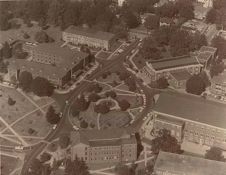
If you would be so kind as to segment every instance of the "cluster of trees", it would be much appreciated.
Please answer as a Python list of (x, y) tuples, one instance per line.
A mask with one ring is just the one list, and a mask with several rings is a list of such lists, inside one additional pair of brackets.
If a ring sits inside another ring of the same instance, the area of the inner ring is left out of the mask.
[(214, 1), (213, 2), (213, 8), (207, 13), (206, 20), (207, 22), (216, 24), (220, 26), (221, 27), (225, 28), (226, 26), (226, 1), (222, 0), (216, 0)]
[(211, 77), (216, 76), (223, 72), (226, 67), (226, 66), (225, 66), (223, 61), (219, 59), (215, 59), (217, 60), (213, 60), (211, 63), (210, 68), (210, 75)]
[(205, 158), (208, 159), (212, 160), (225, 162), (226, 160), (223, 155), (223, 153), (222, 149), (221, 149), (217, 147), (211, 147), (210, 149), (206, 151)]
[(59, 141), (59, 145), (61, 149), (64, 149), (68, 147), (70, 143), (70, 139), (68, 135), (66, 134), (62, 134), (61, 136), (60, 134)]
[(24, 71), (20, 73), (19, 78), (19, 85), (22, 89), (22, 90), (27, 92), (31, 91), (38, 96), (50, 96), (52, 95), (54, 90), (54, 86), (46, 79), (41, 77), (37, 77), (33, 79), (31, 72)]
[(47, 122), (51, 124), (57, 124), (60, 120), (59, 114), (57, 114), (54, 108), (52, 107), (54, 106), (50, 106), (48, 109), (48, 110), (45, 117), (46, 117)]
[(98, 113), (105, 114), (109, 112), (110, 112), (110, 105), (112, 105), (108, 103), (110, 102), (105, 101), (103, 102), (101, 102), (101, 103), (94, 106), (94, 111)]
[(130, 91), (136, 91), (137, 87), (135, 80), (128, 72), (120, 72), (118, 73), (119, 77), (120, 80), (125, 82), (125, 83), (128, 87)]
[(201, 72), (200, 74), (195, 74), (193, 75), (187, 80), (186, 85), (186, 92), (196, 95), (201, 95), (206, 89), (206, 87), (210, 86), (210, 82), (208, 77), (205, 72)]
[(88, 109), (90, 102), (85, 99), (84, 95), (81, 95), (74, 101), (74, 105), (73, 105), (76, 110), (80, 112), (80, 111), (84, 111)]
[(49, 36), (48, 35), (47, 33), (43, 31), (40, 31), (36, 33), (34, 38), (36, 42), (37, 41), (39, 43), (48, 43), (51, 42), (49, 43), (54, 42), (54, 39)]
[(212, 41), (211, 45), (214, 47), (216, 47), (218, 49), (217, 52), (219, 60), (221, 60), (226, 58), (226, 40), (220, 36), (216, 36)]

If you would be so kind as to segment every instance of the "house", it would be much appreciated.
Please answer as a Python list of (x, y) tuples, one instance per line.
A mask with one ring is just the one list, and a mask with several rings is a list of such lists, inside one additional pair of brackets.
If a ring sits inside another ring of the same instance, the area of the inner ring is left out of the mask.
[(205, 159), (203, 158), (195, 157), (188, 155), (183, 155), (165, 152), (161, 151), (158, 155), (157, 159), (154, 166), (154, 173), (152, 174), (159, 175), (225, 175), (226, 169), (226, 163), (218, 161)]
[[(178, 93), (169, 91), (161, 93), (153, 109), (154, 123), (159, 120), (157, 116), (161, 116), (164, 121), (160, 128), (158, 125), (158, 129), (166, 129), (170, 130), (172, 135), (177, 138), (181, 136), (181, 140), (187, 142), (196, 143), (200, 145), (205, 145), (210, 147), (214, 146), (226, 149), (226, 113), (226, 106), (225, 104), (214, 101), (207, 100), (198, 96), (193, 95), (189, 94)], [(180, 124), (181, 121), (184, 124)]]
[(164, 77), (168, 80), (171, 85), (177, 88), (179, 88), (183, 87), (186, 81), (191, 75), (199, 73), (202, 67), (202, 66), (196, 58), (197, 57), (193, 57), (186, 55), (184, 56), (183, 56), (168, 58), (157, 60), (152, 60), (148, 62), (145, 63), (145, 67), (144, 65), (143, 68), (139, 69), (139, 73), (140, 77), (148, 83), (155, 81), (162, 77)]
[(208, 67), (211, 61), (216, 58), (217, 54), (217, 48), (209, 46), (202, 46), (198, 52), (197, 54), (197, 58), (201, 64), (205, 67)]
[(148, 29), (143, 26), (145, 25), (141, 25), (137, 27), (129, 30), (129, 38), (132, 39), (143, 39), (149, 36), (150, 32), (148, 32)]
[(91, 130), (80, 130), (77, 132), (71, 132), (71, 139), (72, 143), (71, 152), (72, 160), (77, 157), (85, 161), (88, 165), (92, 164), (96, 164), (111, 163), (116, 164), (122, 162), (131, 162), (137, 160), (137, 142), (135, 136), (127, 133), (125, 129), (116, 128), (118, 129), (112, 128), (114, 129), (98, 130), (95, 129)]
[(73, 51), (68, 48), (64, 48), (54, 43), (44, 43), (33, 47), (29, 47), (30, 59), (15, 59), (9, 60), (8, 73), (10, 77), (15, 76), (17, 80), (21, 72), (26, 71), (30, 72), (34, 78), (38, 76), (43, 77), (47, 79), (57, 87), (61, 87), (65, 85), (69, 81), (70, 81), (72, 77), (81, 72), (84, 67), (90, 62), (88, 54), (81, 52)]
[(73, 26), (69, 26), (66, 30), (62, 32), (62, 37), (63, 41), (77, 45), (88, 45), (89, 47), (100, 48), (104, 49), (109, 50), (114, 42), (115, 38), (115, 35), (111, 33), (107, 32), (98, 31), (90, 28), (86, 26), (81, 27)]

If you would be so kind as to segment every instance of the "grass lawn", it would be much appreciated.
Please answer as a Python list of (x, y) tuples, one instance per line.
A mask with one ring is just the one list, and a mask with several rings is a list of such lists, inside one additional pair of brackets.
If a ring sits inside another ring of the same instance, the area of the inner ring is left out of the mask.
[(100, 127), (103, 129), (113, 127), (122, 127), (129, 123), (130, 121), (130, 117), (128, 113), (128, 112), (121, 111), (117, 111), (113, 110), (115, 111), (110, 111), (109, 113), (101, 115), (100, 120)]
[(16, 146), (20, 145), (20, 141), (16, 138), (14, 140), (18, 141), (18, 144), (14, 142), (12, 142), (3, 138), (0, 137), (0, 145), (11, 146)]
[[(24, 136), (35, 136), (42, 137), (46, 136), (46, 135), (52, 127), (52, 125), (47, 122), (45, 116), (42, 112), (38, 110), (38, 111), (35, 112), (26, 117), (14, 125), (13, 128), (17, 132), (21, 135)], [(31, 127), (34, 130), (33, 133), (30, 133), (28, 132)]]
[(0, 120), (0, 131), (4, 129), (5, 127), (5, 126)]
[(39, 106), (40, 106), (40, 107), (50, 103), (53, 102), (53, 99), (49, 97), (39, 97), (35, 95), (32, 93), (27, 93), (28, 96)]
[(101, 51), (96, 57), (100, 59), (107, 59), (111, 54), (111, 53), (103, 51)]
[[(28, 100), (13, 88), (9, 88), (1, 86), (0, 87), (0, 95), (2, 95), (0, 98), (0, 114), (3, 119), (9, 124), (21, 117), (27, 113), (35, 109), (35, 105), (31, 104), (29, 100)], [(10, 106), (8, 103), (8, 98), (10, 97), (16, 102), (15, 104)]]
[(113, 82), (117, 82), (121, 83), (121, 81), (116, 73), (112, 73), (108, 74), (108, 72), (104, 73), (108, 76), (105, 78), (104, 79), (101, 75), (98, 79), (99, 80), (97, 81), (104, 82), (108, 83), (112, 85)]
[[(129, 91), (129, 89), (127, 85), (123, 84), (119, 86), (118, 85), (117, 89), (128, 91)], [(127, 93), (125, 92), (119, 91), (119, 93)]]
[(20, 161), (19, 160), (19, 159), (14, 158), (2, 155), (0, 156), (1, 170), (1, 175), (9, 175), (18, 165)]

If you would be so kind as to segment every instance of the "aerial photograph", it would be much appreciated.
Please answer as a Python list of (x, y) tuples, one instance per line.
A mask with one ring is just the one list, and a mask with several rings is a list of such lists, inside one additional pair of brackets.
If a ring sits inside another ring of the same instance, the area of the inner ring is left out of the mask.
[(226, 0), (0, 0), (0, 175), (226, 175)]

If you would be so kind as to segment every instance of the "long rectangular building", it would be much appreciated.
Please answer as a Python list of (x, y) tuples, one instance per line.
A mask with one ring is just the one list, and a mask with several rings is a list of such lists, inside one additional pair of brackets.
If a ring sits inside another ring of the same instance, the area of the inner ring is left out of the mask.
[(81, 44), (82, 45), (87, 45), (91, 47), (100, 48), (102, 48), (108, 50), (110, 49), (114, 41), (115, 37), (115, 35), (111, 33), (107, 32), (97, 31), (93, 29), (86, 27), (69, 26), (62, 34), (62, 39), (66, 42), (72, 43), (77, 45)]
[[(183, 140), (209, 146), (215, 146), (226, 150), (226, 105), (218, 102), (212, 101), (207, 100), (198, 96), (179, 93), (171, 92), (165, 92), (161, 93), (153, 109), (154, 125), (156, 124), (158, 129), (167, 129), (171, 131), (171, 134), (177, 138), (180, 137), (178, 140)], [(159, 123), (159, 116), (161, 116), (161, 126)]]
[(157, 175), (225, 175), (226, 171), (226, 163), (212, 160), (209, 160), (201, 158), (185, 155), (173, 154), (175, 153), (160, 152), (155, 163), (154, 170), (154, 174)]
[(127, 133), (124, 129), (118, 129), (113, 129), (99, 130), (81, 130), (77, 132), (71, 132), (71, 137), (72, 145), (71, 150), (72, 160), (77, 157), (83, 160), (88, 164), (114, 163), (127, 162), (135, 161), (137, 158), (137, 143), (135, 135), (131, 135)]

